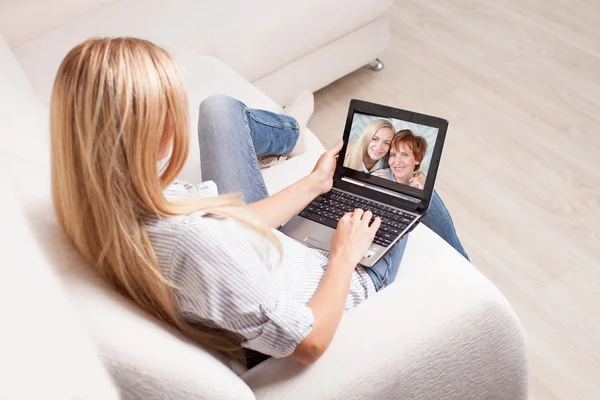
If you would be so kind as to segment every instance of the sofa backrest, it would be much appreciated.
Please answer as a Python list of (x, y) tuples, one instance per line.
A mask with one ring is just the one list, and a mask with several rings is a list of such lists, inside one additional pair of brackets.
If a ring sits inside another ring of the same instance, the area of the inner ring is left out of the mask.
[[(43, 0), (6, 0), (0, 3), (0, 30), (9, 33), (18, 58), (32, 81), (37, 94), (45, 104), (48, 96), (52, 75), (64, 53), (78, 43), (92, 36), (135, 36), (145, 38), (165, 47), (181, 60), (192, 54), (209, 54), (224, 62), (250, 82), (260, 79), (327, 44), (384, 15), (394, 0), (365, 1), (361, 0), (284, 0), (274, 1), (205, 0), (185, 1), (143, 0), (89, 0), (83, 1), (65, 0), (48, 2)], [(18, 17), (28, 21), (30, 25), (24, 28), (13, 23)], [(35, 17), (47, 10), (49, 16), (43, 19)], [(280, 85), (292, 85), (294, 80), (288, 79)], [(3, 26), (3, 20), (10, 22)]]
[[(67, 299), (120, 391), (123, 399), (159, 399), (166, 398), (189, 399), (217, 398), (228, 399), (253, 399), (254, 395), (245, 383), (223, 362), (140, 310), (132, 303), (106, 285), (93, 271), (59, 229), (52, 207), (50, 193), (48, 112), (35, 96), (28, 82), (5, 42), (0, 35), (0, 167), (7, 176), (2, 182), (3, 192), (11, 192), (17, 199), (30, 233), (14, 237), (14, 242), (7, 243), (17, 249), (39, 248), (44, 256), (28, 260), (31, 271), (12, 282), (23, 296), (37, 296), (38, 293), (26, 293), (36, 287), (31, 283), (39, 277), (36, 271), (57, 275)], [(57, 336), (63, 334), (67, 339), (75, 334), (70, 326), (57, 318), (54, 327)], [(47, 323), (54, 321), (52, 313), (45, 319), (39, 319), (38, 333), (43, 336)], [(10, 225), (3, 223), (2, 245), (11, 237)], [(77, 368), (77, 373), (94, 375), (100, 367), (86, 371), (85, 364)], [(40, 359), (50, 364), (54, 351), (48, 354), (40, 353)], [(36, 323), (36, 315), (23, 308), (22, 315), (32, 318), (31, 324)], [(39, 301), (54, 304), (44, 293), (39, 293)], [(15, 343), (15, 348), (28, 346), (25, 336), (23, 343)], [(15, 206), (9, 205), (1, 209), (9, 214)], [(19, 307), (19, 299), (13, 299), (12, 306)], [(65, 373), (57, 369), (54, 373), (60, 376)], [(9, 283), (11, 279), (3, 276), (3, 282)], [(63, 343), (57, 341), (55, 345), (58, 349)], [(72, 362), (71, 366), (79, 366), (80, 362)], [(30, 354), (31, 360), (36, 359), (36, 354)], [(82, 394), (76, 398), (89, 398)], [(0, 363), (4, 372), (3, 357)], [(76, 345), (75, 340), (66, 343)], [(52, 398), (47, 395), (36, 398)], [(40, 281), (42, 288), (47, 285)], [(90, 382), (91, 378), (81, 381)]]

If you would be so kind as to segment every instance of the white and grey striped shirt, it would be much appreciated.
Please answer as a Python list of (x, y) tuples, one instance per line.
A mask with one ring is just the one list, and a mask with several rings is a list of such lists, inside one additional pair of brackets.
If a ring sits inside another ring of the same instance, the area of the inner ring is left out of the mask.
[[(233, 219), (227, 218), (221, 219), (206, 217), (201, 211), (188, 215), (162, 219), (146, 218), (145, 223), (150, 240), (165, 277), (175, 285), (175, 299), (187, 322), (228, 330), (242, 336), (242, 346), (274, 357), (285, 357), (291, 354), (297, 346), (312, 330), (314, 319), (312, 312), (306, 305), (317, 290), (328, 264), (328, 253), (307, 247), (276, 230), (274, 232), (282, 244), (283, 252), (281, 264), (276, 249), (262, 236)], [(359, 266), (354, 271), (345, 306), (346, 310), (359, 304), (375, 292), (374, 285), (365, 270)], [(164, 193), (169, 200), (184, 197), (217, 195), (216, 185), (209, 181), (197, 187), (177, 180)]]

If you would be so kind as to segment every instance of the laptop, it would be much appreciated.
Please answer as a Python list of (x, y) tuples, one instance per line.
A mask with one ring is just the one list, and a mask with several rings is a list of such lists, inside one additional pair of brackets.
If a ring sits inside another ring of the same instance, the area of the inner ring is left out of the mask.
[(332, 190), (316, 198), (299, 213), (279, 228), (285, 234), (310, 246), (329, 251), (331, 240), (340, 218), (346, 213), (359, 208), (370, 211), (381, 218), (382, 222), (373, 242), (359, 264), (370, 268), (404, 236), (417, 226), (429, 208), (448, 125), (448, 120), (414, 112), (358, 100), (351, 100), (343, 136), (344, 144), (339, 154), (334, 174)]

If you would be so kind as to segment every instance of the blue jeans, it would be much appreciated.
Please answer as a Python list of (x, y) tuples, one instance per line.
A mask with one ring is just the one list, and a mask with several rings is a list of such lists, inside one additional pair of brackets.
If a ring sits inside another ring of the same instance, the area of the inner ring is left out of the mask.
[[(214, 180), (221, 194), (239, 192), (246, 203), (256, 202), (269, 196), (257, 160), (257, 156), (268, 155), (286, 155), (292, 151), (299, 137), (299, 126), (294, 118), (262, 110), (251, 109), (238, 100), (226, 96), (216, 95), (205, 99), (200, 106), (198, 129), (202, 176), (204, 180)], [(468, 258), (458, 238), (451, 218), (444, 204), (435, 191), (430, 208), (422, 222), (439, 235), (464, 256)], [(380, 260), (372, 268), (365, 268), (374, 283), (376, 290), (380, 290), (395, 280), (408, 239), (408, 235), (401, 240)]]

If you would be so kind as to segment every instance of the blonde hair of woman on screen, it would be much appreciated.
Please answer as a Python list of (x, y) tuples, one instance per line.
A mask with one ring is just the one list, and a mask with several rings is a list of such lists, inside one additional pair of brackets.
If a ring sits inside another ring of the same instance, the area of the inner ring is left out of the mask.
[(385, 168), (385, 158), (389, 151), (391, 142), (394, 135), (394, 127), (388, 120), (380, 119), (376, 119), (369, 124), (358, 138), (348, 145), (343, 165), (348, 168), (369, 173)]

